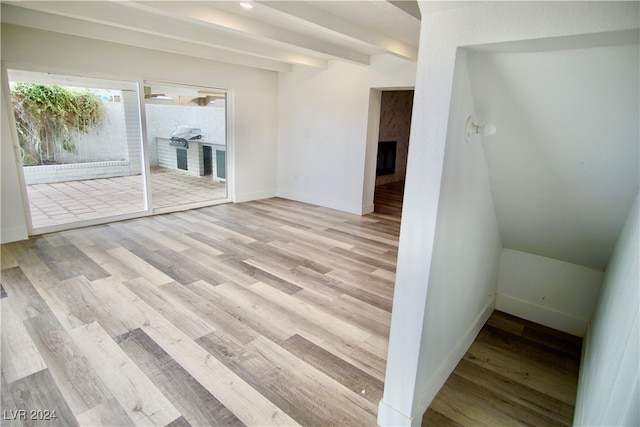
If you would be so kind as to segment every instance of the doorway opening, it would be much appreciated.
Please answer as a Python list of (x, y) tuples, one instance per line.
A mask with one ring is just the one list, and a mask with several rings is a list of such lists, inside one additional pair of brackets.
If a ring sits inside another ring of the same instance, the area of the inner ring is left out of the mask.
[[(402, 209), (411, 124), (414, 90), (381, 90), (379, 96), (379, 113), (377, 137), (375, 180), (373, 199), (373, 211), (380, 214), (385, 214), (400, 217)], [(371, 116), (369, 120), (375, 120)]]

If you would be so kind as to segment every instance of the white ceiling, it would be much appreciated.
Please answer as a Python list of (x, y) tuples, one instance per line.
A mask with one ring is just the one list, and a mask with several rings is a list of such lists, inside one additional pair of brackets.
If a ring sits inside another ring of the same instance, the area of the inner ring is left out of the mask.
[[(624, 35), (599, 35), (579, 41), (572, 39), (558, 41), (476, 47), (468, 62), (478, 120), (495, 122), (499, 132), (483, 142), (501, 234), (506, 247), (604, 270), (627, 212), (638, 190), (639, 138), (638, 31)], [(2, 1), (2, 22), (232, 63), (283, 72), (291, 71), (294, 65), (325, 69), (333, 59), (368, 66), (373, 55), (393, 55), (413, 62), (417, 57), (421, 14), (415, 1), (358, 0), (354, 1), (252, 1), (253, 10), (242, 9), (237, 1), (133, 1), (121, 2), (87, 1)], [(421, 4), (422, 13), (435, 13), (475, 2), (433, 1)]]
[[(372, 55), (390, 54), (412, 61), (416, 60), (420, 28), (420, 17), (416, 1), (391, 2), (383, 0), (334, 1), (247, 1), (255, 7), (248, 10), (241, 7), (239, 1), (129, 1), (123, 2), (97, 1), (2, 1), (2, 22), (161, 50), (204, 58), (221, 58), (228, 62), (280, 71), (289, 71), (294, 64), (326, 69), (329, 60), (342, 60), (368, 66)], [(433, 10), (457, 7), (457, 2), (434, 2)]]
[(604, 270), (618, 235), (638, 191), (640, 178), (640, 122), (639, 49), (636, 33), (635, 43), (604, 47), (552, 50), (521, 53), (470, 53), (468, 65), (478, 120), (495, 123), (498, 133), (483, 139), (483, 146), (489, 170), (494, 201), (504, 247)]

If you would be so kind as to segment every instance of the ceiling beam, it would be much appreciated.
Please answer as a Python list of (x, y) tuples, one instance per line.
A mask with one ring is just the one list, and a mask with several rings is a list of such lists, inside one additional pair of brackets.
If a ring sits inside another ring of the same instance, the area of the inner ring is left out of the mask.
[(122, 7), (123, 3), (101, 2), (10, 2), (3, 4), (2, 20), (15, 24), (86, 37), (193, 56), (246, 65), (251, 65), (250, 57), (261, 59), (259, 68), (290, 70), (290, 64), (304, 65), (323, 69), (327, 67), (327, 61), (316, 56), (295, 52), (285, 48), (257, 42), (221, 29), (195, 25), (173, 19), (167, 16), (155, 15), (128, 7)]
[(184, 42), (112, 27), (66, 17), (50, 15), (42, 12), (22, 9), (2, 4), (2, 23), (21, 26), (110, 42), (199, 58), (281, 72), (292, 72), (292, 65), (287, 63), (204, 46), (199, 46)]
[[(356, 23), (351, 21), (346, 20), (338, 16), (302, 1), (260, 1), (259, 4), (269, 7), (289, 16), (304, 22), (308, 25), (314, 26), (317, 30), (339, 36), (345, 39), (353, 40), (367, 44), (399, 57), (415, 61), (417, 58), (418, 51), (417, 47), (412, 46), (388, 36), (378, 33)], [(378, 3), (388, 3), (382, 1)]]
[(416, 0), (388, 0), (390, 4), (402, 10), (417, 19), (421, 21), (421, 14), (419, 6)]
[(215, 7), (215, 2), (184, 1), (178, 2), (158, 1), (156, 2), (123, 2), (122, 4), (132, 8), (137, 8), (158, 15), (162, 15), (192, 23), (204, 24), (224, 29), (238, 35), (242, 35), (252, 42), (268, 39), (278, 45), (291, 49), (296, 49), (300, 52), (307, 52), (311, 55), (320, 54), (323, 58), (330, 57), (369, 66), (370, 60), (369, 55), (341, 46), (328, 42), (319, 40), (311, 36), (287, 30), (258, 20), (222, 10)]

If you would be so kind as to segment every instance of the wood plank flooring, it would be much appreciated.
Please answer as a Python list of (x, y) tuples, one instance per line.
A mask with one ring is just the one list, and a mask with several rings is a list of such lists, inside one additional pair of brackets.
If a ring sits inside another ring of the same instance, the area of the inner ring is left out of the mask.
[[(141, 425), (168, 426), (238, 425), (376, 426), (377, 404), (382, 397), (402, 198), (394, 196), (388, 201), (395, 213), (377, 213), (361, 217), (281, 199), (218, 206), (50, 234), (2, 246), (0, 300), (2, 321), (1, 388), (2, 426)], [(523, 324), (508, 316), (494, 315), (424, 418), (425, 425), (463, 425), (528, 424), (563, 424), (570, 416), (571, 397), (575, 395), (575, 368), (543, 353), (550, 339), (558, 354), (576, 355), (572, 343), (532, 324)], [(494, 409), (495, 402), (507, 404), (507, 410)], [(513, 396), (505, 398), (504, 385)]]
[(45, 235), (2, 246), (2, 425), (143, 425), (166, 426), (241, 425), (376, 426), (377, 405), (382, 395), (400, 219), (387, 215), (356, 216), (286, 200), (271, 199), (243, 204), (230, 204)]
[(404, 195), (404, 189), (405, 181), (394, 182), (376, 186), (374, 196), (374, 212), (381, 214), (385, 214), (400, 217), (402, 209), (402, 203)]
[(425, 413), (422, 422), (422, 426), (568, 426), (572, 425), (581, 352), (581, 339), (496, 311), (492, 315), (478, 336)]

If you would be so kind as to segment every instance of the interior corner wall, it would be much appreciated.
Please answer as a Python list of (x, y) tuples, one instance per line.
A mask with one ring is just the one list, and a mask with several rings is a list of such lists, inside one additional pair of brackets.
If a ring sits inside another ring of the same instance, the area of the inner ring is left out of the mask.
[[(230, 183), (235, 202), (275, 196), (277, 183), (277, 116), (278, 78), (276, 72), (109, 42), (51, 32), (3, 23), (1, 40), (2, 44), (1, 55), (3, 64), (10, 68), (23, 68), (28, 70), (132, 81), (150, 80), (228, 89), (230, 100), (230, 115), (233, 121), (229, 134), (232, 140), (228, 151), (233, 159)], [(15, 188), (8, 193), (17, 194)]]
[[(442, 80), (429, 91), (421, 90), (419, 81), (416, 87), (414, 117), (411, 135), (401, 234), (401, 249), (398, 260), (384, 396), (380, 404), (378, 423), (382, 425), (419, 425), (424, 411), (466, 351), (493, 310), (502, 247), (486, 163), (480, 137), (466, 140), (466, 119), (475, 112), (466, 60), (466, 50), (450, 51), (453, 57), (445, 63), (455, 66), (450, 82)], [(423, 105), (433, 105), (434, 99), (440, 99), (436, 109), (424, 110)], [(431, 221), (435, 221), (434, 230), (426, 228)], [(434, 141), (434, 133), (444, 140)], [(440, 149), (443, 157), (438, 159)]]
[(379, 127), (382, 99), (382, 89), (370, 89), (368, 120), (366, 135), (367, 146), (365, 158), (365, 165), (363, 186), (362, 207), (362, 214), (372, 213), (375, 209), (374, 203), (377, 167), (377, 163), (379, 139)]
[(496, 309), (582, 338), (585, 333), (595, 306), (603, 276), (603, 272), (575, 264), (505, 248), (502, 253), (496, 303)]
[(640, 381), (640, 368), (638, 362), (640, 358), (640, 295), (640, 193), (636, 199), (618, 239), (613, 253), (606, 270), (602, 286), (591, 324), (584, 342), (574, 420), (574, 425), (601, 425), (634, 426), (640, 425), (639, 385)]
[[(409, 153), (392, 314), (384, 394), (379, 406), (378, 424), (399, 426), (420, 425), (423, 412), (455, 366), (453, 362), (462, 347), (454, 344), (473, 334), (479, 319), (463, 324), (469, 316), (463, 310), (466, 304), (459, 301), (460, 295), (448, 290), (448, 286), (455, 286), (455, 268), (463, 270), (483, 269), (487, 272), (495, 265), (467, 262), (467, 248), (462, 244), (468, 240), (466, 221), (476, 221), (465, 217), (474, 213), (453, 209), (458, 199), (452, 192), (457, 188), (464, 189), (466, 173), (479, 173), (468, 169), (462, 177), (444, 174), (445, 150), (453, 140), (448, 127), (455, 116), (450, 108), (455, 99), (452, 95), (454, 68), (457, 49), (498, 43), (540, 40), (638, 28), (638, 6), (629, 2), (479, 2), (468, 6), (432, 14), (423, 13)], [(456, 263), (458, 256), (448, 251), (457, 244), (464, 262)], [(455, 222), (460, 226), (460, 233), (451, 227)], [(465, 122), (456, 122), (457, 127), (464, 128)], [(421, 9), (429, 2), (418, 1)], [(602, 395), (603, 391), (593, 390), (594, 394)], [(450, 218), (442, 218), (445, 213), (451, 214)]]
[(379, 133), (378, 141), (397, 141), (395, 161), (395, 170), (393, 174), (378, 176), (376, 179), (376, 186), (379, 185), (404, 180), (406, 173), (411, 121), (414, 90), (404, 90), (400, 91), (382, 91)]
[(494, 308), (502, 244), (492, 195), (488, 169), (479, 136), (466, 139), (466, 121), (469, 116), (475, 116), (474, 106), (466, 61), (466, 51), (460, 49), (456, 58), (451, 105), (448, 128), (431, 268), (429, 278), (417, 380), (415, 412), (422, 414), (471, 344)]
[[(320, 70), (297, 66), (289, 73), (280, 73), (278, 103), (278, 196), (358, 214), (363, 213), (363, 204), (372, 204), (375, 176), (371, 176), (371, 201), (364, 203), (365, 171), (365, 159), (376, 160), (367, 154), (369, 150), (378, 150), (367, 145), (367, 136), (371, 88), (411, 88), (415, 83), (416, 64), (386, 55), (372, 58), (370, 66), (364, 66), (331, 60), (327, 69)], [(375, 164), (371, 172), (375, 175)]]

